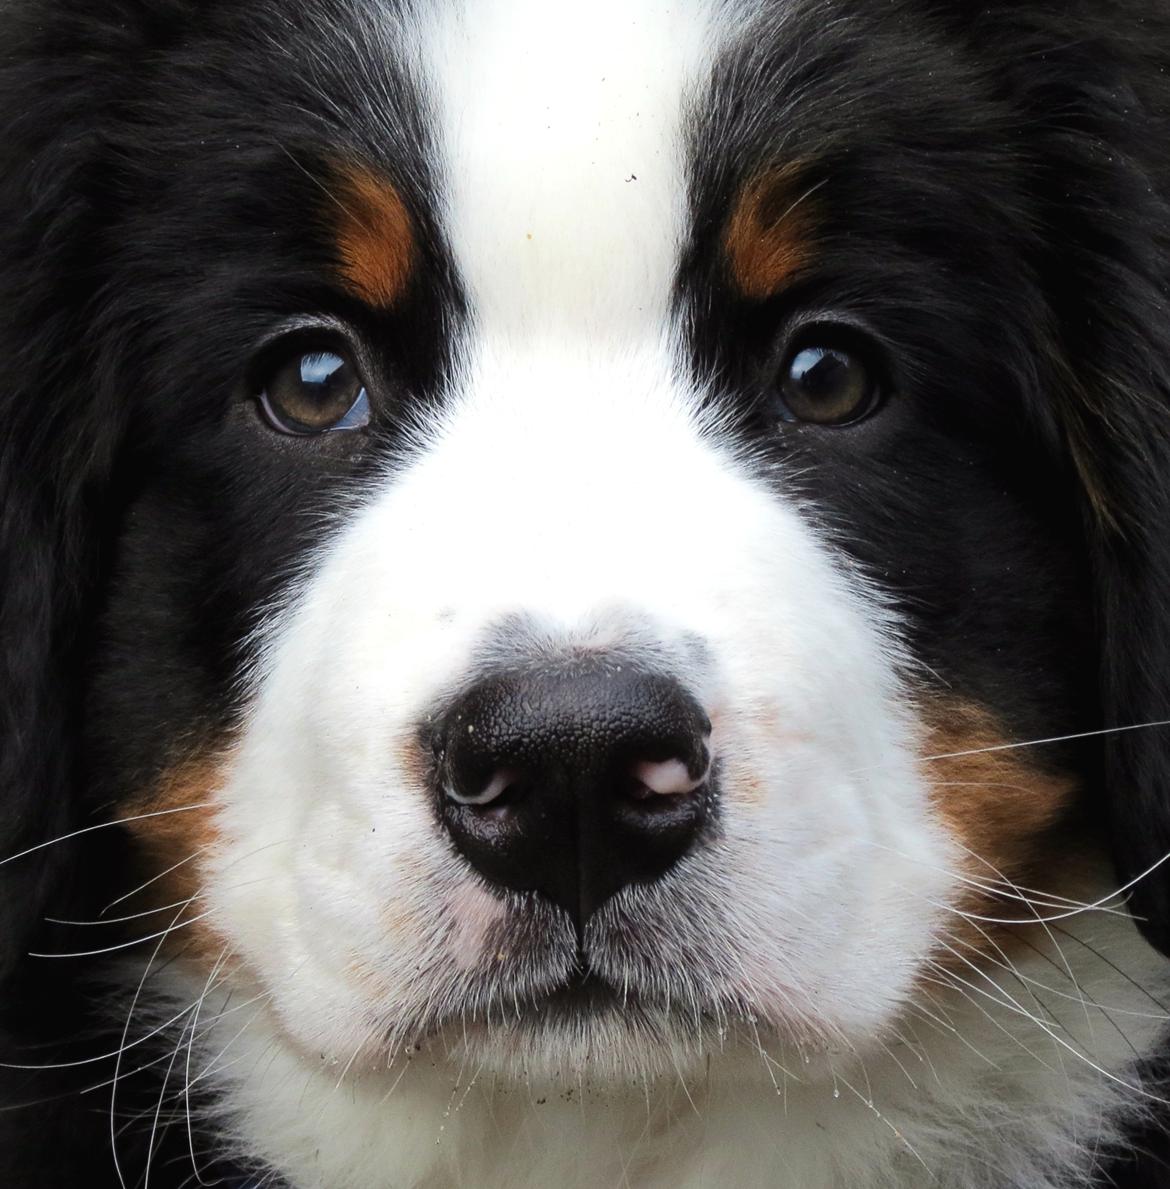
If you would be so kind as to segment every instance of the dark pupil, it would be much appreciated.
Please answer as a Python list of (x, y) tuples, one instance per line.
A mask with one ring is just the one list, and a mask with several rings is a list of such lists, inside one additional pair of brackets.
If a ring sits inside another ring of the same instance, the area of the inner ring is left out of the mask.
[(800, 351), (790, 363), (784, 385), (784, 396), (791, 413), (800, 419), (821, 422), (842, 421), (861, 412), (869, 397), (870, 383), (866, 368), (847, 352), (826, 348), (812, 347)]
[(849, 388), (851, 376), (850, 359), (835, 351), (812, 348), (800, 352), (793, 361), (791, 372), (792, 379), (798, 383), (809, 398), (815, 400), (831, 399)]
[(340, 355), (330, 352), (310, 352), (291, 360), (270, 389), (270, 398), (277, 412), (284, 417), (309, 429), (327, 428), (345, 417), (359, 396), (361, 385), (351, 365)]
[(304, 390), (303, 398), (311, 404), (315, 404), (323, 408), (330, 408), (343, 399), (353, 400), (353, 375), (346, 363), (340, 356), (330, 353), (314, 353), (302, 356), (299, 362), (300, 380)]

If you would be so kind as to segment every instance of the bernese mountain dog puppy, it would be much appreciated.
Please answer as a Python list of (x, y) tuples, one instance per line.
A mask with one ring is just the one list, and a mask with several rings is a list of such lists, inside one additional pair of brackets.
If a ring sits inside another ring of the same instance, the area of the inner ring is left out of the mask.
[(0, 8), (0, 1184), (16, 1188), (703, 1189), (1058, 1189), (1170, 1183), (1159, 1162), (1170, 944), (1170, 9), (1155, 0), (151, 0), (8, 0)]

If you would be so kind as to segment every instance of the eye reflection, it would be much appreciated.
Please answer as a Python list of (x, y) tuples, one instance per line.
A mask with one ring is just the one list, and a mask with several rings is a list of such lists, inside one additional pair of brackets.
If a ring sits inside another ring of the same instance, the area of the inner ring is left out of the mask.
[(317, 350), (298, 353), (289, 357), (272, 372), (260, 395), (260, 406), (270, 425), (279, 432), (294, 436), (311, 436), (334, 431), (360, 429), (369, 423), (370, 409), (368, 394), (352, 360), (345, 354), (332, 350)]
[(861, 419), (876, 407), (880, 394), (880, 388), (871, 370), (858, 354), (841, 348), (813, 343), (790, 355), (781, 372), (778, 385), (783, 417), (787, 420), (824, 425), (844, 425)]

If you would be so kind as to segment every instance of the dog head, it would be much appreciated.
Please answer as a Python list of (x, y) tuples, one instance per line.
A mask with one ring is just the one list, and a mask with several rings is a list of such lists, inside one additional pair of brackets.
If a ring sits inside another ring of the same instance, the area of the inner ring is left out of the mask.
[[(1051, 879), (1108, 825), (1117, 875), (1149, 940), (1167, 943), (1170, 733), (1137, 727), (1168, 718), (1167, 373), (1161, 202), (1148, 185), (1130, 114), (1145, 98), (1103, 89), (1116, 67), (1079, 46), (983, 69), (981, 38), (1044, 44), (1044, 29), (976, 15), (916, 27), (910, 45), (874, 11), (822, 29), (816, 5), (668, 15), (605, 5), (554, 55), (559, 19), (538, 4), (370, 10), (317, 0), (154, 18), (138, 3), (83, 22), (14, 16), (1, 189), (5, 359), (2, 489), (5, 845), (12, 854), (97, 821), (123, 819), (141, 882), (160, 895), (180, 963), (259, 994), (284, 1044), (363, 1069), (434, 1036), (498, 1072), (593, 1068), (635, 1079), (701, 1059), (728, 1027), (760, 1029), (811, 1049), (881, 1036), (931, 970), (993, 944), (968, 919), (1015, 883)], [(0, 869), (11, 966), (68, 866), (51, 846)]]

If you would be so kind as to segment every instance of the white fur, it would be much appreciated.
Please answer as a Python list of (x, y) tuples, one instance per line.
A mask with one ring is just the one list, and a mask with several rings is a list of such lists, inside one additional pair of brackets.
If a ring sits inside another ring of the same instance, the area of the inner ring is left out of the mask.
[[(686, 215), (680, 123), (713, 41), (707, 7), (618, 0), (563, 7), (540, 0), (451, 1), (410, 31), (441, 122), (448, 228), (475, 321), (445, 414), (416, 430), (411, 446), (311, 561), (298, 594), (269, 627), (253, 705), (220, 796), (220, 845), (208, 870), (212, 923), (231, 948), (227, 989), (258, 1001), (246, 1030), (235, 1013), (212, 1025), (204, 1054), (225, 1095), (227, 1125), (299, 1187), (470, 1186), (908, 1186), (920, 1184), (1057, 1186), (1093, 1141), (1116, 1086), (1074, 1051), (1121, 1077), (1154, 1036), (1156, 1006), (1078, 945), (1067, 954), (1094, 995), (1133, 1014), (1117, 1028), (1104, 1010), (1081, 1004), (1062, 965), (1024, 954), (1021, 968), (1052, 991), (968, 970), (968, 996), (923, 985), (929, 952), (952, 918), (958, 852), (932, 813), (893, 622), (877, 596), (826, 546), (780, 476), (761, 473), (727, 443), (684, 380), (668, 298)], [(571, 927), (555, 912), (491, 894), (445, 841), (407, 760), (419, 718), (456, 691), (486, 631), (519, 615), (542, 649), (649, 646), (670, 660), (711, 715), (722, 769), (722, 832), (654, 886), (623, 891), (592, 920), (585, 942), (595, 968), (649, 1006), (552, 1025), (512, 1006), (559, 985), (575, 959)], [(1153, 960), (1126, 920), (1103, 916), (1104, 943), (1140, 981), (1153, 981)]]
[[(1131, 1072), (1136, 1053), (1148, 1051), (1165, 1029), (1165, 1013), (1148, 986), (1166, 994), (1165, 966), (1124, 917), (1092, 913), (1059, 922), (1063, 933), (1036, 927), (1024, 947), (978, 974), (965, 970), (955, 991), (935, 987), (858, 1054), (841, 1044), (818, 1051), (783, 1045), (742, 1025), (712, 1047), (707, 1062), (674, 1075), (617, 1083), (586, 1068), (557, 1077), (506, 1077), (485, 1068), (455, 1033), (395, 1056), (386, 1073), (355, 1076), (298, 1054), (266, 1023), (253, 1018), (254, 1006), (230, 1015), (212, 1033), (210, 1069), (231, 1092), (229, 1124), (305, 1189), (430, 1186), (466, 1189), (593, 1189), (597, 1187), (782, 1189), (1062, 1189), (1083, 1179), (1124, 1122), (1152, 1104)], [(612, 1043), (624, 1041), (615, 1024)]]

